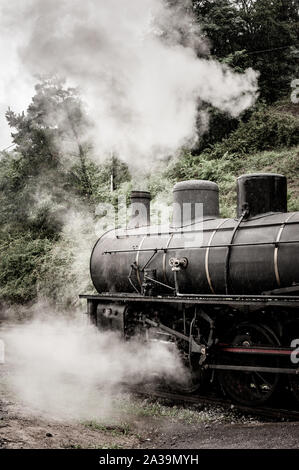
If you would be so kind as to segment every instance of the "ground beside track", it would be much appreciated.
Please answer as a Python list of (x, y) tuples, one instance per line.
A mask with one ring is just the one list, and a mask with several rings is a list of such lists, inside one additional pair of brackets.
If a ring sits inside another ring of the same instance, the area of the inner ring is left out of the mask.
[(220, 449), (224, 448), (237, 449), (256, 448), (254, 449), (299, 448), (299, 422), (273, 422), (253, 415), (243, 414), (235, 410), (228, 410), (216, 406), (180, 405), (161, 400), (144, 398), (123, 393), (115, 399), (116, 409), (121, 409), (123, 414), (101, 420), (97, 419), (79, 420), (74, 415), (72, 420), (43, 415), (37, 409), (33, 410), (16, 398), (8, 385), (11, 367), (7, 364), (0, 364), (0, 448), (77, 448), (120, 449), (124, 448), (163, 449)]
[(180, 406), (167, 404), (160, 401), (133, 397), (125, 394), (116, 399), (122, 401), (122, 409), (126, 412), (119, 419), (91, 420), (83, 421), (75, 420), (63, 420), (52, 417), (46, 417), (40, 414), (35, 409), (35, 413), (23, 404), (17, 401), (7, 387), (4, 375), (4, 367), (0, 365), (0, 448), (89, 448), (108, 449), (123, 448), (206, 449), (228, 448), (232, 449), (259, 448), (267, 449), (278, 448), (299, 448), (299, 423), (284, 423), (267, 422), (253, 416), (248, 415), (244, 416), (232, 410), (225, 410), (218, 407)]

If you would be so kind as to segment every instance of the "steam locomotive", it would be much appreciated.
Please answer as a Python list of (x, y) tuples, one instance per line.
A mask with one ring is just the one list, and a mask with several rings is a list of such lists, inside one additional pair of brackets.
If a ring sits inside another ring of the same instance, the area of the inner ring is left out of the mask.
[(287, 181), (284, 175), (268, 173), (241, 175), (237, 180), (237, 213), (234, 219), (219, 217), (219, 190), (216, 183), (203, 180), (182, 181), (176, 184), (173, 190), (174, 202), (172, 223), (168, 226), (150, 226), (150, 194), (145, 191), (134, 191), (131, 195), (132, 217), (127, 227), (105, 233), (97, 242), (91, 254), (90, 269), (92, 281), (99, 295), (80, 295), (87, 300), (87, 312), (91, 320), (98, 328), (118, 330), (126, 340), (137, 334), (148, 341), (153, 338), (176, 343), (184, 359), (190, 366), (194, 380), (203, 389), (216, 381), (224, 394), (239, 403), (249, 406), (257, 406), (269, 401), (279, 389), (292, 394), (294, 401), (299, 401), (299, 212), (287, 212)]

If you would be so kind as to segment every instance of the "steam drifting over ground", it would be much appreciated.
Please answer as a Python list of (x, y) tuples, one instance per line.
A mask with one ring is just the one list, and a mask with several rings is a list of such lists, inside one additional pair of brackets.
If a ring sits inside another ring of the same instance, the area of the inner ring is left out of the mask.
[(156, 377), (185, 381), (188, 376), (181, 363), (177, 351), (173, 351), (159, 343), (140, 344), (137, 340), (125, 343), (113, 332), (100, 332), (94, 327), (81, 320), (61, 318), (53, 319), (53, 314), (49, 317), (44, 317), (9, 329), (7, 333), (1, 333), (1, 338), (5, 341), (7, 361), (10, 367), (8, 385), (20, 401), (37, 413), (43, 413), (57, 417), (83, 419), (104, 418), (116, 413), (117, 409), (113, 409), (112, 400), (122, 390), (124, 382), (131, 385), (145, 382)]
[[(243, 74), (232, 73), (227, 66), (209, 58), (207, 41), (201, 35), (200, 28), (185, 7), (192, 6), (189, 0), (170, 2), (159, 0), (80, 0), (14, 0), (0, 7), (3, 35), (7, 31), (19, 39), (19, 58), (23, 67), (30, 75), (46, 73), (64, 75), (72, 84), (79, 86), (94, 124), (89, 136), (93, 139), (97, 155), (104, 156), (113, 151), (126, 161), (142, 168), (148, 161), (149, 157), (161, 158), (175, 154), (182, 145), (193, 145), (197, 138), (196, 125), (200, 103), (203, 100), (235, 116), (251, 105), (255, 100), (257, 88), (257, 75), (252, 69)], [(208, 115), (201, 113), (202, 130), (208, 125)], [(21, 23), (22, 33), (18, 32)]]

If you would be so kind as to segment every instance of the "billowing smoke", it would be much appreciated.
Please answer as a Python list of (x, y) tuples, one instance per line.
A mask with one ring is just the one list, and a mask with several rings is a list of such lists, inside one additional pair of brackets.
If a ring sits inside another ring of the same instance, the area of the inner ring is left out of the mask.
[[(10, 368), (7, 380), (11, 391), (18, 400), (34, 412), (65, 418), (85, 419), (110, 417), (121, 412), (113, 403), (113, 399), (121, 392), (128, 391), (128, 386), (140, 384), (158, 379), (174, 380), (178, 383), (186, 383), (187, 375), (176, 350), (171, 350), (160, 342), (141, 343), (136, 340), (124, 343), (114, 332), (102, 332), (78, 318), (58, 317), (54, 320), (52, 311), (49, 316), (39, 314), (39, 319), (8, 329), (6, 333), (0, 332), (6, 346), (6, 359)], [(44, 305), (40, 305), (44, 313), (46, 309)]]
[[(199, 25), (192, 16), (191, 2), (187, 0), (167, 2), (163, 0), (64, 0), (13, 0), (0, 8), (4, 24), (10, 35), (19, 37), (18, 30), (22, 24), (21, 42), (19, 46), (19, 57), (25, 69), (32, 74), (58, 74), (66, 77), (70, 83), (79, 87), (94, 124), (89, 136), (93, 139), (97, 155), (103, 157), (112, 152), (135, 166), (144, 167), (150, 156), (159, 159), (176, 153), (182, 146), (194, 144), (197, 138), (197, 128), (200, 104), (203, 100), (235, 117), (254, 102), (257, 89), (257, 75), (251, 68), (242, 74), (232, 72), (227, 66), (209, 58), (207, 41), (202, 37)], [(207, 115), (203, 111), (200, 115), (202, 130), (206, 128), (208, 121)]]

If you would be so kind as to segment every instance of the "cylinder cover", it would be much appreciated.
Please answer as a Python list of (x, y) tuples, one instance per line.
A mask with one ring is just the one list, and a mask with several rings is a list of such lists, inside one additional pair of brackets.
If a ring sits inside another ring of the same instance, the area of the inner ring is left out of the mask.
[(265, 173), (257, 173), (255, 174), (248, 174), (240, 176), (237, 181), (237, 217), (240, 217), (246, 208), (249, 212), (249, 216), (253, 217), (257, 215), (273, 212), (287, 212), (287, 181), (285, 176), (279, 174)]
[(173, 227), (179, 227), (193, 223), (202, 217), (210, 216), (215, 218), (219, 216), (219, 189), (216, 183), (205, 180), (191, 180), (177, 183), (174, 187), (173, 192), (173, 199), (174, 203), (173, 210), (173, 221), (172, 223)]
[(128, 224), (128, 228), (136, 228), (144, 226), (150, 226), (150, 206), (151, 194), (146, 191), (131, 191), (131, 216), (130, 220)]

